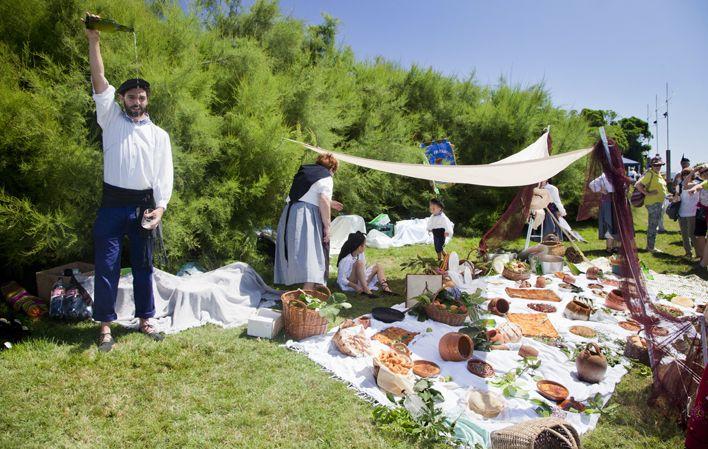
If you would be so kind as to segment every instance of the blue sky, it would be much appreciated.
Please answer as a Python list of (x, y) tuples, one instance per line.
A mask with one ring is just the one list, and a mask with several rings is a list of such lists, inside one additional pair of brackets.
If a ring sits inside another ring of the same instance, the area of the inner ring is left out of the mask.
[[(513, 83), (528, 85), (544, 81), (555, 105), (570, 109), (590, 108), (615, 110), (619, 115), (646, 118), (649, 103), (653, 121), (655, 94), (659, 95), (659, 115), (664, 112), (665, 82), (670, 84), (670, 144), (672, 152), (672, 168), (677, 167), (682, 153), (696, 161), (708, 161), (708, 139), (704, 136), (708, 130), (708, 0), (663, 1), (651, 0), (592, 1), (574, 0), (500, 1), (442, 0), (280, 0), (282, 12), (311, 24), (321, 23), (321, 13), (326, 12), (340, 19), (339, 44), (351, 46), (359, 60), (381, 56), (407, 67), (414, 63), (464, 78), (473, 71), (480, 83), (494, 85), (502, 75)], [(666, 149), (666, 121), (662, 118), (659, 123), (659, 147), (663, 156)]]

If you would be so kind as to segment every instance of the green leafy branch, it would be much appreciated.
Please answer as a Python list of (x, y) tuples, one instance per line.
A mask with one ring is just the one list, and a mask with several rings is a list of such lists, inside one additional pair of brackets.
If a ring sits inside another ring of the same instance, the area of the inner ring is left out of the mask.
[(387, 393), (387, 398), (398, 406), (391, 408), (381, 405), (375, 407), (372, 413), (373, 422), (380, 428), (402, 435), (414, 443), (420, 442), (424, 445), (429, 445), (441, 443), (455, 446), (461, 443), (454, 433), (456, 422), (450, 422), (437, 405), (444, 400), (442, 394), (432, 387), (432, 382), (427, 379), (421, 379), (414, 385), (413, 392), (401, 399), (397, 400), (391, 395)]

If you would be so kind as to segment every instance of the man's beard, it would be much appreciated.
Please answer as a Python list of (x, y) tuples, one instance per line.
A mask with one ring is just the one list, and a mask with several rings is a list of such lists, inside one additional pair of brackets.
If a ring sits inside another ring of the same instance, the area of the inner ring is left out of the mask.
[(135, 105), (129, 108), (128, 107), (124, 105), (126, 113), (129, 117), (136, 118), (146, 113), (146, 109), (139, 105)]

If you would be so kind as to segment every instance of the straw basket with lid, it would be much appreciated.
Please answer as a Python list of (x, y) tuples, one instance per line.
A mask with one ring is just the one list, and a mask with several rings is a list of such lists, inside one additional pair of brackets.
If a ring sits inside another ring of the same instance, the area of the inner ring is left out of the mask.
[(315, 310), (309, 309), (305, 303), (298, 297), (304, 293), (319, 299), (325, 302), (331, 295), (331, 291), (325, 286), (317, 286), (317, 290), (294, 290), (283, 293), (281, 297), (283, 308), (284, 325), (286, 333), (294, 339), (299, 340), (313, 336), (326, 334), (328, 321)]
[(548, 255), (562, 256), (561, 257), (565, 255), (566, 249), (562, 242), (560, 242), (559, 238), (554, 234), (549, 234), (543, 240), (542, 244), (548, 248)]
[(491, 432), (492, 449), (581, 449), (581, 445), (578, 433), (574, 427), (563, 419), (551, 417), (526, 421)]

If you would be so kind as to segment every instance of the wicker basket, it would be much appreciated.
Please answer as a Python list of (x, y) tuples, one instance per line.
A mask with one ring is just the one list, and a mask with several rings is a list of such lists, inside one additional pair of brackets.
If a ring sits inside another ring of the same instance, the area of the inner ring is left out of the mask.
[(543, 244), (548, 247), (548, 254), (562, 257), (564, 256), (566, 251), (566, 247), (561, 243), (557, 243), (553, 244)]
[(502, 272), (502, 276), (507, 279), (516, 281), (529, 280), (531, 275), (530, 271), (521, 273), (515, 272), (505, 267)]
[[(435, 321), (443, 323), (452, 326), (462, 326), (467, 316), (467, 313), (454, 313), (439, 309), (432, 303), (425, 306), (425, 311), (429, 318)], [(437, 293), (435, 297), (437, 298)]]
[(550, 417), (525, 421), (491, 433), (492, 449), (581, 449), (581, 445), (578, 433), (572, 425), (562, 419)]
[(317, 311), (307, 308), (305, 303), (297, 298), (303, 292), (319, 299), (323, 300), (327, 300), (331, 294), (330, 290), (325, 286), (317, 286), (322, 291), (314, 290), (296, 290), (283, 293), (281, 297), (283, 308), (284, 325), (286, 333), (295, 340), (301, 340), (312, 336), (325, 334), (327, 330), (328, 321), (319, 315)]

